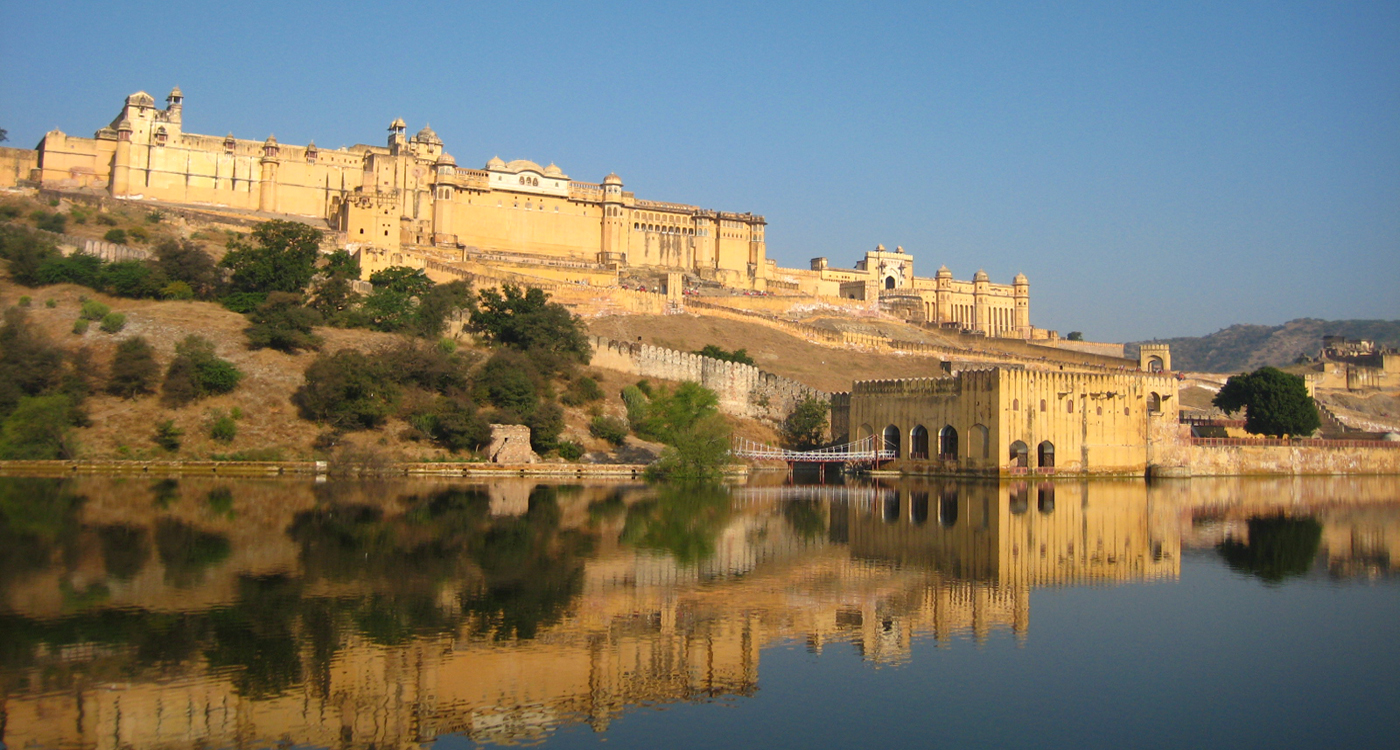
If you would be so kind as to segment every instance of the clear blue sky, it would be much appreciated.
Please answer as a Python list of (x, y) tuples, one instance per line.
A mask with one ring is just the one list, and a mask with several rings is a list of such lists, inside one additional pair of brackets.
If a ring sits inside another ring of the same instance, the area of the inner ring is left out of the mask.
[(144, 89), (162, 100), (174, 84), (183, 88), (187, 131), (333, 146), (383, 142), (390, 119), (402, 115), (413, 131), (430, 122), (462, 166), (480, 166), (493, 155), (556, 163), (573, 178), (595, 181), (614, 170), (642, 197), (766, 215), (770, 258), (803, 268), (816, 255), (846, 268), (876, 243), (907, 248), (923, 276), (945, 263), (962, 279), (983, 267), (998, 282), (1024, 271), (1031, 279), (1033, 323), (1103, 341), (1204, 334), (1236, 322), (1275, 324), (1296, 317), (1400, 319), (1400, 2), (1232, 3), (1191, 3), (590, 3), (7, 3), (0, 11), (0, 122), (14, 146), (31, 147), (51, 128), (85, 136), (109, 122), (127, 94)]

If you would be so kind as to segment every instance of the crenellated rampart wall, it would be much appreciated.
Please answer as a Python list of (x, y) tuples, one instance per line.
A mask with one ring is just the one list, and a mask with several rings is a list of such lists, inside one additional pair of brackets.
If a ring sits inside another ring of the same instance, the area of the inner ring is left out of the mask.
[(592, 366), (615, 370), (643, 377), (697, 383), (715, 392), (719, 398), (721, 410), (728, 414), (780, 423), (803, 398), (812, 397), (830, 401), (830, 395), (793, 380), (770, 373), (750, 365), (720, 360), (691, 353), (639, 343), (619, 342), (603, 337), (592, 337), (593, 355)]

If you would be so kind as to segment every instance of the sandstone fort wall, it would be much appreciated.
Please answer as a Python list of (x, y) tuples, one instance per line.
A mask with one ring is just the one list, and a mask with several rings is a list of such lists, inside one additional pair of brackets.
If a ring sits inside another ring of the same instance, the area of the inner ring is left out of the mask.
[(751, 365), (723, 361), (686, 352), (638, 343), (619, 342), (603, 337), (592, 337), (593, 355), (592, 366), (620, 371), (641, 377), (697, 383), (715, 392), (719, 399), (721, 410), (728, 414), (774, 422), (781, 422), (802, 399), (811, 397), (829, 401), (830, 395), (793, 380), (769, 373)]

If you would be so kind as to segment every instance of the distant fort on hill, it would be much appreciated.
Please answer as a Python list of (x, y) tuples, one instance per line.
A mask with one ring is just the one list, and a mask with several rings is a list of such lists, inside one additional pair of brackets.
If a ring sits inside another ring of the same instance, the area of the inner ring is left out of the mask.
[(614, 173), (596, 183), (573, 180), (555, 165), (491, 157), (481, 169), (460, 168), (429, 126), (410, 136), (402, 118), (389, 123), (387, 144), (332, 149), (234, 137), (188, 133), (183, 128), (184, 95), (177, 86), (166, 98), (164, 109), (145, 91), (129, 95), (112, 121), (87, 138), (50, 130), (34, 149), (0, 149), (0, 188), (20, 185), (109, 196), (324, 221), (345, 247), (362, 251), (365, 275), (388, 265), (425, 265), (425, 259), (489, 262), (494, 259), (537, 266), (543, 276), (566, 282), (610, 286), (623, 274), (644, 276), (677, 273), (732, 289), (873, 301), (913, 322), (1000, 338), (1045, 339), (1055, 334), (1031, 327), (1029, 281), (1019, 273), (1010, 284), (996, 284), (980, 269), (970, 281), (956, 280), (945, 266), (932, 277), (915, 276), (913, 254), (878, 246), (850, 268), (832, 268), (824, 257), (813, 258), (809, 268), (782, 268), (766, 256), (764, 216), (637, 198)]

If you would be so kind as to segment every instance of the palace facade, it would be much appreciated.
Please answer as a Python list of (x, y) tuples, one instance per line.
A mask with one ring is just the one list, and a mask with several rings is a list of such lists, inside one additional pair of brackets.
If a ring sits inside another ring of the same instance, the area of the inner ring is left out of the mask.
[(573, 180), (554, 164), (543, 167), (531, 161), (491, 159), (480, 169), (459, 168), (436, 133), (427, 127), (408, 137), (403, 119), (391, 122), (386, 146), (357, 145), (339, 149), (283, 144), (271, 136), (261, 141), (187, 133), (182, 130), (183, 94), (177, 87), (167, 96), (164, 110), (145, 91), (129, 95), (115, 119), (88, 139), (51, 130), (36, 147), (37, 181), (46, 188), (98, 188), (117, 198), (146, 199), (324, 219), (349, 242), (394, 250), (405, 245), (444, 246), (468, 251), (517, 253), (612, 267), (649, 266), (681, 269), (733, 286), (762, 289), (767, 270), (763, 216), (637, 198), (615, 173), (596, 183)]
[(1026, 339), (1046, 337), (1030, 326), (1028, 280), (1019, 273), (1010, 284), (996, 284), (980, 269), (970, 281), (956, 280), (945, 266), (932, 277), (915, 277), (912, 254), (879, 246), (849, 269), (829, 268), (826, 258), (814, 258), (809, 269), (780, 268), (766, 256), (765, 217), (749, 212), (726, 212), (687, 204), (637, 198), (614, 173), (596, 183), (574, 180), (555, 165), (493, 157), (479, 169), (460, 167), (431, 127), (410, 136), (402, 118), (389, 123), (387, 143), (333, 149), (281, 143), (272, 135), (261, 141), (183, 131), (183, 95), (178, 86), (166, 97), (164, 109), (145, 91), (128, 96), (113, 121), (87, 138), (50, 130), (33, 151), (0, 148), (0, 187), (25, 182), (52, 189), (96, 192), (120, 199), (159, 201), (322, 220), (345, 246), (366, 249), (385, 263), (419, 252), (470, 260), (508, 257), (513, 261), (597, 269), (603, 282), (628, 269), (678, 271), (729, 287), (872, 301), (913, 321), (985, 335)]

